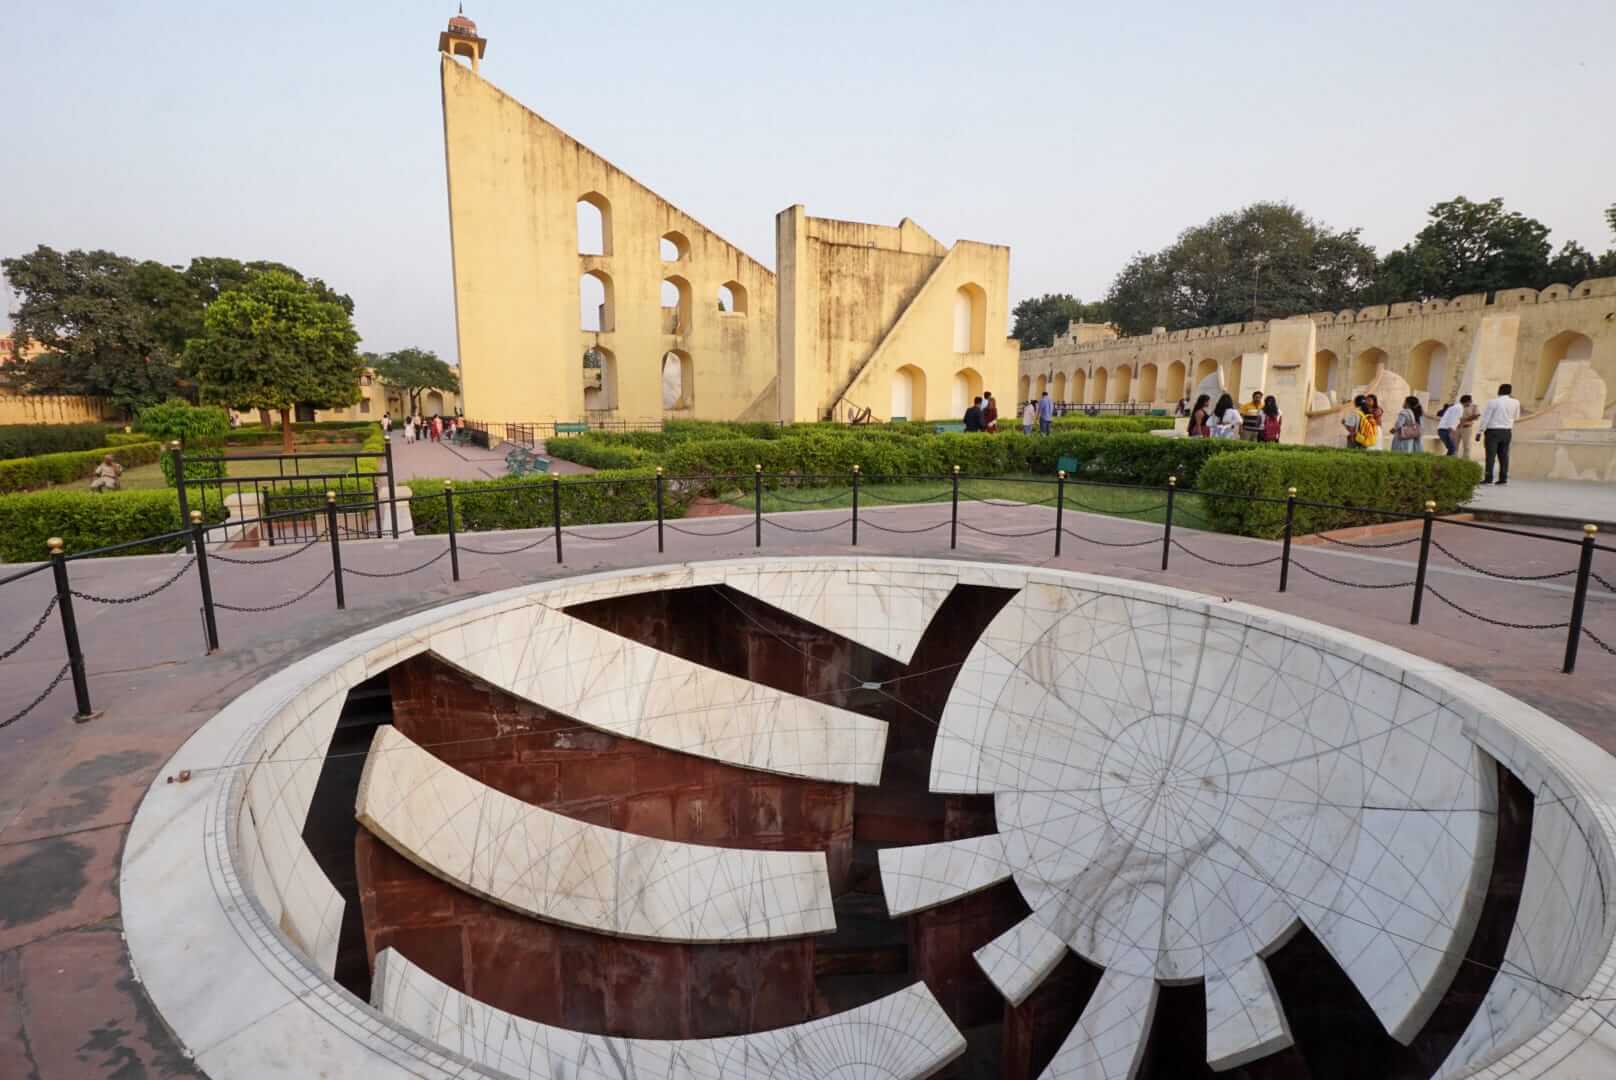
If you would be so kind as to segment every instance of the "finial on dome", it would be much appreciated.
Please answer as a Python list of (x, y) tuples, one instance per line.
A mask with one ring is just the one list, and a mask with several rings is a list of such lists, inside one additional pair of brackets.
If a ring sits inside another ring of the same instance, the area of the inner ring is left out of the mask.
[(480, 60), (486, 52), (486, 40), (478, 34), (476, 23), (464, 14), (463, 2), (457, 5), (457, 14), (449, 18), (446, 29), (439, 36), (439, 51), (452, 56), (464, 56), (469, 58), (474, 71), (478, 69)]

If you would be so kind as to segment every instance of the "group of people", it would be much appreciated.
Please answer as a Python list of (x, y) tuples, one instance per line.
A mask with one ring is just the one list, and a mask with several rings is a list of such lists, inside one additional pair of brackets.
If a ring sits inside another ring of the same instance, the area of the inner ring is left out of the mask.
[[(446, 435), (452, 437), (464, 427), (464, 420), (458, 416), (446, 419), (440, 415), (435, 415), (428, 420), (417, 414), (411, 414), (405, 418), (400, 426), (406, 444), (411, 444), (422, 438), (437, 443)], [(380, 422), (385, 435), (390, 438), (393, 421), (389, 413), (385, 411)]]
[[(1498, 484), (1507, 483), (1513, 427), (1521, 412), (1520, 402), (1512, 397), (1512, 384), (1501, 384), (1497, 395), (1479, 410), (1468, 393), (1438, 410), (1437, 435), (1447, 455), (1469, 457), (1471, 437), (1484, 445), (1485, 462), (1483, 483), (1493, 484), (1496, 468)], [(1383, 411), (1375, 394), (1360, 394), (1342, 418), (1348, 448), (1379, 449)], [(1391, 447), (1392, 452), (1418, 453), (1422, 451), (1424, 408), (1416, 396), (1408, 395), (1393, 421)]]
[(974, 397), (972, 405), (966, 409), (963, 418), (965, 432), (992, 433), (998, 431), (998, 406), (991, 392), (985, 391), (982, 395)]
[[(1236, 407), (1230, 393), (1222, 393), (1214, 405), (1209, 394), (1200, 394), (1189, 411), (1188, 437), (1242, 438), (1252, 441), (1278, 443), (1282, 428), (1283, 418), (1275, 397), (1257, 391), (1245, 405)], [(1183, 415), (1185, 402), (1181, 401), (1179, 414)]]

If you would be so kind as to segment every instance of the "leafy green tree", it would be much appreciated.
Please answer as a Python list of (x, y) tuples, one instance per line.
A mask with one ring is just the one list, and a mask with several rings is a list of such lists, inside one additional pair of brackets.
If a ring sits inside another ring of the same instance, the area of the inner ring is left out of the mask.
[[(1430, 220), (1409, 245), (1388, 254), (1380, 266), (1375, 298), (1383, 300), (1419, 300), (1520, 287), (1542, 288), (1554, 281), (1548, 227), (1536, 220), (1506, 209), (1500, 197), (1477, 203), (1461, 196), (1431, 207)], [(1579, 248), (1570, 244), (1562, 253), (1562, 268), (1577, 261)]]
[(1106, 322), (1105, 304), (1101, 303), (1085, 304), (1072, 294), (1058, 293), (1022, 300), (1012, 309), (1013, 327), (1011, 335), (1019, 340), (1023, 349), (1046, 348), (1053, 344), (1055, 336), (1064, 331), (1070, 322)]
[(243, 285), (223, 292), (206, 310), (202, 333), (186, 345), (185, 360), (207, 402), (280, 411), (283, 451), (293, 450), (292, 413), (299, 403), (332, 409), (357, 402), (364, 363), (357, 350), (358, 337), (348, 312), (339, 304), (324, 297), (316, 286), (281, 270), (254, 274)]
[(419, 412), (419, 399), (422, 393), (431, 390), (459, 392), (459, 379), (454, 370), (431, 351), (411, 347), (378, 356), (367, 356), (367, 361), (379, 379), (386, 385), (406, 390), (409, 401), (409, 412), (413, 414)]
[[(182, 398), (172, 398), (165, 402), (141, 409), (134, 422), (135, 430), (151, 435), (165, 444), (160, 459), (161, 470), (171, 486), (176, 483), (175, 461), (167, 444), (177, 439), (185, 450), (221, 446), (230, 430), (228, 413), (219, 407), (194, 405)], [(226, 473), (222, 462), (191, 460), (185, 470), (188, 478), (221, 477)]]
[(1289, 204), (1263, 202), (1213, 218), (1180, 234), (1175, 242), (1159, 252), (1139, 254), (1125, 266), (1113, 282), (1104, 304), (1112, 322), (1127, 334), (1145, 333), (1156, 326), (1178, 329), (1191, 326), (1265, 319), (1353, 305), (1372, 281), (1377, 264), (1374, 250), (1360, 240), (1358, 229), (1335, 230), (1306, 216)]

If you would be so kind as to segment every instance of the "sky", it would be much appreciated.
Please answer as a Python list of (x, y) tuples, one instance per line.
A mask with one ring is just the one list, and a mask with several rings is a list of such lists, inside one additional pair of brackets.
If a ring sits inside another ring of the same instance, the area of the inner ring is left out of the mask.
[[(907, 215), (946, 243), (963, 238), (1011, 246), (1011, 301), (1058, 290), (1097, 300), (1129, 256), (1165, 246), (1183, 229), (1256, 200), (1286, 200), (1334, 228), (1357, 227), (1381, 253), (1408, 242), (1438, 200), (1496, 197), (1596, 252), (1614, 245), (1602, 213), (1616, 198), (1615, 2), (1578, 0), (1549, 7), (1481, 0), (1093, 3), (1088, 0), (721, 4), (473, 0), (467, 11), (490, 44), (482, 75), (772, 268), (775, 213), (798, 202), (811, 214), (893, 224)], [(8, 151), (0, 171), (0, 255), (36, 247), (99, 248), (180, 265), (200, 254), (283, 261), (352, 295), (365, 350), (425, 347), (456, 359), (436, 41), (453, 3), (283, 0), (275, 4), (0, 0), (5, 26), (27, 26), (5, 58), (1, 104)]]

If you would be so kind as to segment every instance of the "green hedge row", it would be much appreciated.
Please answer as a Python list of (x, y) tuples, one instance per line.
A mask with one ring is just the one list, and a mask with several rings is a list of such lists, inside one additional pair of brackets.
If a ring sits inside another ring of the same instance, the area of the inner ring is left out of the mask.
[(1072, 430), (1089, 430), (1113, 433), (1144, 433), (1156, 430), (1168, 430), (1174, 426), (1174, 420), (1169, 417), (1125, 416), (1103, 416), (1069, 415), (1054, 419), (1052, 425), (1053, 431)]
[[(172, 531), (182, 527), (176, 493), (165, 491), (133, 491), (96, 494), (85, 491), (50, 491), (0, 495), (0, 562), (33, 562), (45, 559), (47, 538), (62, 537), (68, 555)], [(176, 550), (183, 544), (178, 540), (141, 546), (114, 554), (142, 554)], [(207, 516), (210, 521), (224, 520), (223, 508), (210, 507)]]
[[(475, 531), (544, 527), (554, 525), (552, 479), (546, 476), (455, 483), (456, 530)], [(580, 525), (653, 520), (656, 514), (654, 469), (637, 469), (558, 477), (561, 487), (562, 525)], [(417, 534), (436, 534), (448, 531), (442, 480), (416, 480), (411, 483), (413, 498), (411, 512)], [(665, 485), (664, 517), (682, 518), (696, 492), (689, 486), (670, 482)]]
[(108, 432), (102, 441), (101, 445), (113, 447), (138, 444), (161, 440), (156, 439), (153, 435), (142, 432), (125, 432), (120, 430)]
[(26, 424), (0, 425), (0, 459), (31, 457), (47, 454), (91, 450), (108, 444), (106, 437), (109, 432), (121, 431), (121, 425), (105, 423), (84, 423), (80, 424)]
[(1391, 520), (1382, 515), (1345, 508), (1362, 506), (1413, 514), (1423, 512), (1426, 500), (1435, 501), (1439, 513), (1451, 513), (1468, 501), (1483, 472), (1480, 463), (1443, 455), (1339, 450), (1301, 454), (1273, 448), (1260, 448), (1248, 453), (1222, 455), (1206, 463), (1200, 474), (1200, 485), (1207, 494), (1203, 501), (1210, 521), (1220, 530), (1273, 539), (1284, 534), (1284, 503), (1222, 498), (1210, 493), (1233, 493), (1284, 500), (1290, 487), (1297, 487), (1299, 501), (1339, 504), (1342, 508), (1298, 506), (1293, 524), (1297, 535)]
[(48, 454), (0, 461), (0, 493), (24, 492), (57, 484), (69, 483), (92, 476), (104, 456), (110, 453), (125, 468), (148, 464), (158, 460), (161, 449), (159, 442), (149, 441), (113, 447), (106, 446), (80, 451)]

